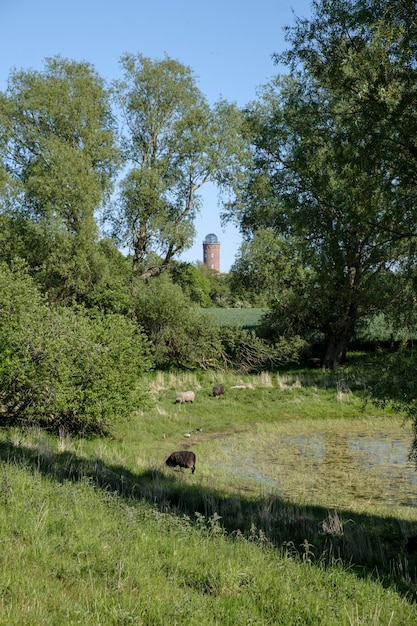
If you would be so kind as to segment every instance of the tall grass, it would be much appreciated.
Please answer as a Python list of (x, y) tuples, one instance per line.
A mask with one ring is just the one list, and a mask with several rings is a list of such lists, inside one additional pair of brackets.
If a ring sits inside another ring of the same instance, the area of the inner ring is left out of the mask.
[[(338, 379), (321, 372), (302, 372), (220, 377), (212, 373), (174, 374), (156, 373), (147, 381), (154, 403), (148, 410), (133, 416), (107, 439), (75, 439), (62, 432), (56, 439), (39, 430), (0, 432), (0, 498), (1, 512), (0, 624), (192, 624), (306, 624), (321, 625), (416, 624), (417, 610), (414, 599), (417, 560), (403, 550), (407, 535), (417, 534), (416, 506), (385, 500), (387, 477), (346, 455), (346, 441), (356, 431), (408, 441), (409, 432), (400, 418), (362, 402), (363, 381), (356, 375), (341, 373)], [(163, 462), (172, 450), (191, 448), (197, 453), (197, 473), (168, 469)], [(176, 392), (191, 388), (197, 392), (195, 404), (175, 405)], [(226, 386), (225, 396), (210, 397), (211, 386), (219, 381)], [(332, 442), (324, 456), (317, 455), (317, 441)], [(398, 495), (408, 493), (397, 466)]]

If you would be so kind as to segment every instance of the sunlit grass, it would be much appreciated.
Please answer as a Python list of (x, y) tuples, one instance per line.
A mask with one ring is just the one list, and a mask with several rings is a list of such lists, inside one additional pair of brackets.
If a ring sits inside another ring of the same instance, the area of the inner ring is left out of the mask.
[(261, 317), (268, 311), (264, 308), (215, 308), (203, 309), (204, 308), (198, 310), (201, 315), (209, 317), (213, 323), (219, 326), (243, 327), (249, 329), (258, 327)]
[[(417, 624), (415, 598), (416, 556), (404, 553), (406, 536), (417, 533), (413, 472), (401, 455), (411, 441), (410, 424), (371, 405), (364, 405), (360, 377), (310, 371), (251, 376), (198, 372), (153, 374), (144, 384), (152, 397), (148, 407), (121, 425), (107, 438), (74, 438), (63, 431), (55, 438), (38, 429), (3, 431), (0, 435), (0, 449), (3, 463), (0, 472), (0, 539), (2, 543), (0, 577), (0, 624), (112, 624), (265, 624), (335, 626), (357, 624)], [(189, 448), (197, 454), (197, 473), (169, 469), (164, 463), (170, 451)], [(196, 391), (195, 404), (175, 405), (176, 392), (188, 389)], [(224, 396), (213, 398), (210, 390), (219, 381), (227, 388)], [(374, 442), (370, 457), (378, 462), (370, 463), (366, 441)]]
[(287, 625), (305, 623), (323, 625), (371, 623), (374, 615), (385, 625), (393, 614), (398, 623), (412, 625), (416, 615), (414, 609), (393, 590), (385, 589), (380, 583), (360, 579), (336, 563), (329, 569), (313, 566), (314, 546), (305, 544), (301, 560), (294, 557), (290, 543), (281, 557), (268, 547), (267, 538), (254, 528), (247, 539), (237, 536), (233, 540), (225, 534), (218, 517), (177, 517), (161, 513), (148, 504), (124, 500), (96, 490), (87, 481), (58, 483), (11, 463), (6, 470), (7, 487), (3, 481), (2, 496), (3, 512), (0, 522), (1, 537), (9, 539), (2, 546), (0, 621), (9, 624), (156, 624), (246, 624), (249, 616), (255, 623)]

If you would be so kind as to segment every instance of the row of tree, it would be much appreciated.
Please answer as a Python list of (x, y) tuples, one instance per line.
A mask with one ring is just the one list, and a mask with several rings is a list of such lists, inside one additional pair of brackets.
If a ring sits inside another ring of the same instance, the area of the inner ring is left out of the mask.
[[(140, 55), (125, 54), (121, 60), (123, 79), (106, 84), (91, 65), (56, 57), (45, 60), (43, 71), (12, 70), (5, 93), (0, 93), (0, 259), (20, 282), (26, 274), (46, 298), (47, 306), (84, 307), (90, 314), (120, 315), (144, 329), (151, 346), (153, 366), (206, 367), (243, 360), (251, 368), (292, 359), (304, 341), (323, 342), (323, 366), (335, 369), (344, 359), (349, 345), (363, 320), (380, 311), (412, 326), (414, 319), (417, 218), (416, 188), (417, 132), (417, 19), (414, 0), (314, 0), (311, 20), (298, 19), (287, 30), (288, 50), (274, 57), (289, 70), (261, 88), (258, 99), (242, 110), (222, 99), (211, 108), (199, 89), (191, 69), (168, 57), (155, 61)], [(199, 191), (208, 182), (215, 183), (223, 197), (223, 217), (238, 224), (245, 239), (227, 280), (212, 276), (202, 268), (178, 263), (179, 254), (193, 243), (195, 217), (201, 202)], [(210, 306), (239, 299), (271, 309), (263, 324), (263, 340), (253, 336), (219, 334), (192, 313), (191, 305)]]
[(64, 306), (51, 302), (41, 291), (24, 260), (16, 259), (9, 264), (0, 261), (0, 405), (1, 425), (40, 425), (55, 432), (62, 430), (79, 433), (108, 433), (116, 421), (128, 418), (136, 409), (146, 407), (150, 399), (144, 379), (154, 368), (212, 369), (248, 372), (274, 368), (281, 364), (296, 360), (303, 341), (297, 338), (279, 341), (272, 345), (258, 337), (253, 331), (236, 328), (222, 328), (192, 305), (180, 285), (173, 282), (168, 271), (149, 281), (134, 280), (122, 295), (127, 309), (123, 312), (103, 308), (76, 304)]
[[(200, 207), (199, 189), (207, 182), (215, 182), (220, 188), (236, 177), (248, 149), (238, 130), (242, 117), (236, 106), (221, 100), (211, 108), (198, 88), (191, 69), (170, 58), (153, 61), (141, 55), (125, 55), (121, 60), (125, 78), (108, 86), (88, 63), (78, 63), (57, 57), (46, 59), (43, 71), (11, 71), (6, 92), (0, 95), (0, 195), (3, 212), (24, 218), (37, 226), (41, 237), (58, 240), (59, 246), (67, 246), (67, 255), (82, 267), (91, 253), (90, 246), (98, 236), (97, 215), (106, 223), (118, 244), (132, 251), (134, 271), (146, 278), (168, 269), (181, 252), (191, 245), (194, 234), (194, 219)], [(112, 194), (117, 179), (117, 195)]]
[[(194, 233), (194, 219), (200, 205), (198, 190), (209, 181), (224, 187), (237, 173), (249, 147), (238, 130), (243, 117), (236, 107), (223, 101), (210, 108), (189, 68), (168, 57), (155, 62), (140, 55), (121, 58), (124, 78), (107, 86), (91, 65), (57, 57), (45, 60), (43, 71), (11, 71), (6, 91), (0, 94), (0, 405), (3, 423), (37, 423), (55, 430), (62, 428), (79, 432), (105, 432), (116, 419), (122, 419), (147, 401), (138, 381), (154, 367), (234, 367), (251, 369), (295, 357), (298, 349), (294, 341), (272, 347), (246, 331), (221, 332), (215, 324), (199, 317), (196, 307), (230, 302), (231, 293), (223, 279), (202, 267), (177, 262), (179, 254), (191, 244)], [(130, 255), (121, 254), (119, 247), (128, 249)]]

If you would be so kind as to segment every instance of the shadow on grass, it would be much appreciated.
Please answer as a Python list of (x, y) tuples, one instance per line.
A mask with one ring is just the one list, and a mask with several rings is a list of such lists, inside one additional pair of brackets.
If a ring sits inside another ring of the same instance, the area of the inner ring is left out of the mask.
[(417, 534), (417, 525), (397, 518), (358, 513), (346, 510), (330, 511), (322, 507), (299, 505), (275, 496), (253, 498), (253, 493), (247, 496), (229, 495), (183, 480), (182, 472), (176, 470), (164, 471), (151, 468), (136, 474), (122, 466), (107, 465), (99, 459), (86, 459), (69, 452), (56, 452), (41, 443), (33, 449), (4, 440), (0, 445), (0, 459), (6, 463), (13, 463), (61, 482), (87, 480), (95, 487), (127, 500), (147, 501), (164, 513), (188, 516), (191, 521), (202, 515), (208, 520), (207, 529), (214, 521), (227, 533), (243, 536), (249, 540), (273, 547), (300, 560), (320, 566), (339, 564), (361, 577), (375, 577), (386, 586), (394, 587), (410, 601), (417, 601), (417, 552), (408, 555), (405, 548), (407, 537)]

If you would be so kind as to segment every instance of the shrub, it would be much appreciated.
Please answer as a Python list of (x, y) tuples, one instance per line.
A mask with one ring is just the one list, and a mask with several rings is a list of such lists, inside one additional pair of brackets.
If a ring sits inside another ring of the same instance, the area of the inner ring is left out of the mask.
[(136, 297), (136, 314), (139, 322), (145, 330), (149, 339), (153, 346), (156, 366), (162, 369), (173, 366), (182, 368), (209, 367), (216, 364), (221, 350), (221, 346), (217, 331), (211, 323), (201, 317), (191, 303), (178, 284), (173, 284), (169, 275), (165, 274), (143, 283)]
[(106, 432), (114, 421), (123, 419), (145, 400), (136, 388), (141, 375), (148, 372), (152, 366), (149, 345), (140, 328), (127, 318), (116, 314), (86, 314), (82, 309), (51, 308), (40, 294), (32, 280), (21, 266), (10, 269), (3, 265), (0, 269), (0, 403), (5, 423), (38, 424), (55, 431), (62, 428), (72, 432)]
[(238, 328), (231, 328), (223, 327), (221, 332), (223, 349), (223, 358), (224, 364), (228, 367), (234, 368), (246, 373), (259, 371), (266, 369), (273, 369), (279, 366), (298, 362), (301, 351), (305, 343), (300, 337), (286, 338), (280, 338), (276, 343), (269, 343), (256, 335), (255, 331)]
[(253, 330), (228, 326), (220, 326), (216, 321), (216, 316), (211, 314), (216, 309), (210, 309), (210, 314), (201, 309), (193, 307), (178, 285), (172, 283), (168, 275), (163, 275), (144, 283), (137, 296), (136, 305), (136, 313), (139, 321), (144, 328), (154, 348), (156, 365), (160, 369), (172, 367), (213, 369), (230, 368), (246, 372), (250, 372), (298, 361), (299, 354), (304, 342), (298, 337), (287, 339), (282, 338), (273, 344), (258, 337)]
[(172, 279), (174, 283), (179, 285), (184, 293), (192, 303), (202, 307), (208, 307), (212, 306), (212, 301), (210, 297), (210, 293), (212, 288), (212, 281), (208, 273), (203, 271), (202, 267), (197, 267), (189, 263), (183, 262), (174, 265), (171, 271)]

